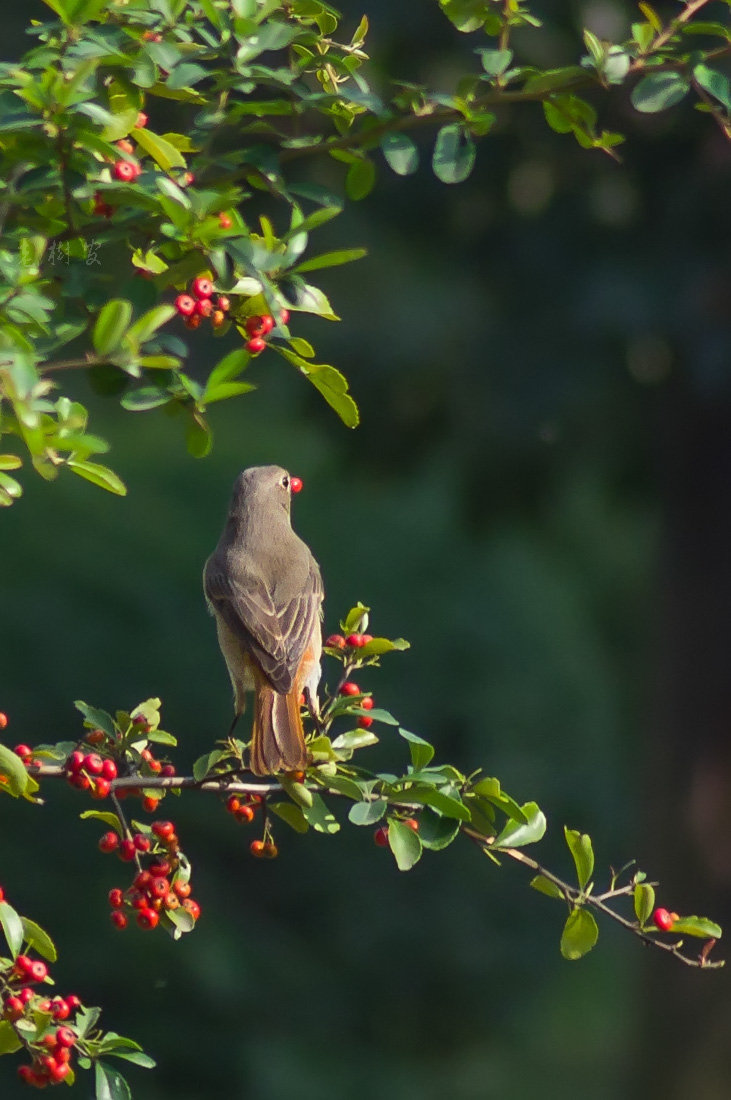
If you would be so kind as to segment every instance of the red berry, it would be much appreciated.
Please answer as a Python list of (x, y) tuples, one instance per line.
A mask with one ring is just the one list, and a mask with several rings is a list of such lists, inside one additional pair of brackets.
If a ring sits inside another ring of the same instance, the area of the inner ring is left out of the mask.
[(334, 648), (342, 649), (345, 648), (345, 640), (343, 636), (338, 634), (334, 634), (327, 637), (325, 641), (325, 645)]
[(27, 745), (22, 743), (14, 747), (14, 753), (20, 757), (24, 761), (28, 759), (32, 756), (32, 749)]
[(213, 312), (213, 305), (212, 300), (208, 297), (200, 298), (196, 303), (196, 313), (205, 318), (210, 317)]
[[(148, 115), (144, 112), (139, 112), (136, 123), (136, 128), (146, 128), (148, 121)], [(161, 40), (161, 36), (155, 39), (157, 41)]]
[(116, 161), (113, 167), (113, 173), (116, 179), (122, 182), (132, 182), (139, 174), (137, 166), (130, 161), (126, 160)]
[(163, 840), (168, 840), (175, 834), (175, 826), (170, 820), (152, 823), (151, 830), (154, 835)]
[(180, 294), (175, 300), (174, 304), (176, 309), (181, 316), (189, 317), (194, 313), (196, 304), (194, 298), (187, 294)]
[(247, 351), (248, 351), (253, 355), (259, 355), (266, 347), (266, 342), (260, 337), (253, 337), (246, 342), (245, 346)]
[(91, 780), (86, 774), (78, 773), (70, 777), (70, 783), (77, 788), (83, 790), (89, 790), (91, 785)]
[(163, 877), (157, 877), (152, 880), (149, 888), (149, 892), (152, 897), (160, 898), (164, 898), (170, 890), (170, 886), (168, 880)]
[(353, 633), (346, 638), (346, 645), (356, 648), (359, 648), (365, 645), (364, 636), (363, 634)]
[(388, 846), (388, 826), (381, 826), (374, 833), (374, 841), (377, 846), (382, 847)]
[(158, 807), (159, 799), (151, 796), (144, 796), (141, 803), (143, 811), (150, 813), (154, 813)]
[(226, 312), (230, 309), (230, 301), (228, 297), (224, 295), (219, 295), (217, 298), (216, 305), (217, 309)]
[(245, 320), (244, 326), (245, 330), (249, 336), (262, 336), (261, 315), (252, 315)]
[(279, 320), (282, 325), (287, 325), (290, 317), (290, 313), (288, 309), (285, 308), (280, 311)]
[(368, 715), (358, 717), (358, 724), (361, 728), (368, 729), (373, 723), (374, 719)]
[(59, 1083), (65, 1079), (71, 1071), (71, 1067), (68, 1063), (64, 1062), (59, 1063), (56, 1061), (55, 1065), (49, 1069), (49, 1074), (50, 1078), (53, 1083)]
[(68, 1027), (60, 1027), (56, 1033), (56, 1041), (59, 1046), (69, 1048), (75, 1045), (77, 1037), (74, 1031)]
[(51, 1009), (53, 1017), (56, 1021), (61, 1021), (67, 1019), (71, 1013), (71, 1009), (66, 1000), (60, 997), (55, 997), (52, 1002)]
[(151, 847), (151, 842), (149, 838), (143, 834), (138, 833), (133, 836), (133, 843), (136, 850), (140, 852), (148, 852)]
[(81, 768), (85, 759), (85, 754), (78, 750), (74, 750), (67, 759), (66, 764), (66, 768), (73, 773), (77, 773)]
[(111, 759), (107, 758), (103, 760), (101, 776), (108, 781), (112, 781), (117, 778), (118, 772), (116, 763)]
[(233, 814), (237, 813), (241, 807), (240, 799), (236, 795), (232, 794), (228, 798), (226, 802), (226, 809)]
[(22, 1001), (19, 997), (13, 995), (8, 997), (4, 1004), (3, 1013), (3, 1017), (8, 1020), (13, 1021), (19, 1019), (24, 1013), (24, 1005)]
[(125, 838), (120, 842), (119, 849), (120, 858), (124, 861), (129, 862), (135, 858), (136, 848), (133, 840), (129, 838)]
[(673, 916), (666, 908), (656, 908), (653, 914), (653, 920), (658, 929), (662, 931), (670, 931), (673, 925)]
[(100, 800), (109, 796), (111, 788), (111, 784), (109, 780), (100, 777), (95, 780), (91, 792), (93, 798)]
[(351, 681), (347, 681), (340, 687), (340, 694), (348, 696), (354, 696), (360, 694), (360, 687), (355, 683)]
[(101, 776), (103, 769), (103, 762), (101, 757), (95, 753), (85, 755), (82, 767), (90, 776)]
[(210, 298), (214, 289), (211, 280), (206, 277), (198, 276), (193, 281), (191, 285), (191, 290), (194, 296), (200, 300)]
[(368, 710), (373, 709), (374, 705), (374, 701), (372, 697), (367, 696), (360, 701), (360, 708)]
[(166, 860), (158, 860), (158, 861), (150, 865), (149, 871), (152, 876), (167, 876), (170, 872), (171, 868), (170, 863)]
[(176, 881), (173, 885), (173, 891), (180, 899), (184, 899), (190, 896), (191, 890), (190, 882)]
[(189, 186), (195, 182), (195, 177), (193, 173), (189, 171), (186, 171), (181, 178), (180, 182), (182, 186)]
[(185, 321), (186, 327), (193, 330), (198, 328), (200, 326), (202, 319), (199, 314), (194, 314), (194, 315), (187, 317)]
[(417, 820), (413, 818), (404, 819), (403, 824), (414, 831), (414, 832), (418, 832), (419, 828), (419, 824)]
[(298, 477), (294, 476), (290, 476), (290, 489), (291, 493), (298, 493), (302, 490), (303, 486), (303, 481)]
[(248, 805), (243, 805), (236, 811), (235, 815), (237, 820), (249, 823), (254, 820), (255, 813), (253, 808)]
[(264, 852), (265, 842), (260, 839), (251, 840), (250, 847), (250, 851), (253, 856), (257, 858), (263, 858)]
[(233, 223), (231, 219), (228, 214), (224, 213), (219, 213), (219, 223), (222, 229), (230, 229)]
[(33, 996), (33, 991), (27, 987), (21, 991), (18, 995), (23, 1004), (26, 1006)]
[(128, 916), (120, 910), (116, 909), (111, 912), (110, 917), (111, 922), (118, 930), (122, 930), (126, 928), (128, 923)]
[(138, 926), (144, 930), (151, 930), (155, 928), (159, 921), (159, 915), (154, 909), (147, 907), (138, 911), (136, 919)]
[(40, 982), (44, 981), (47, 975), (48, 971), (46, 964), (40, 960), (36, 960), (32, 962), (31, 975), (33, 982)]
[(88, 744), (101, 744), (105, 739), (105, 734), (103, 730), (99, 729), (94, 729), (87, 734), (85, 739)]
[(70, 994), (65, 999), (66, 1003), (69, 1007), (70, 1011), (73, 1011), (81, 1006), (81, 1001), (79, 997), (74, 994)]
[(225, 323), (226, 317), (224, 311), (217, 309), (212, 313), (211, 318), (212, 325), (214, 329), (219, 328)]
[(0, 729), (5, 729), (8, 724), (8, 717), (4, 712), (0, 712)]
[(199, 903), (192, 898), (188, 897), (183, 902), (183, 906), (190, 914), (194, 921), (197, 921), (200, 915), (201, 911)]
[(270, 840), (265, 842), (263, 850), (263, 855), (265, 858), (272, 859), (277, 858), (278, 854), (278, 849), (276, 845), (273, 841)]
[(0, 889), (0, 902), (1, 902), (5, 900), (5, 895), (4, 890), (1, 886)]
[(274, 319), (269, 313), (261, 316), (260, 320), (262, 331), (261, 335), (266, 335), (271, 332), (275, 325)]
[(161, 769), (161, 775), (167, 777), (171, 777), (175, 776), (175, 766), (169, 763), (163, 765)]
[(115, 831), (110, 830), (103, 835), (98, 842), (98, 846), (101, 851), (107, 853), (114, 851), (120, 846), (120, 839), (118, 835)]
[(373, 640), (373, 636), (369, 634), (361, 634), (362, 641), (362, 645), (366, 645)]
[(120, 150), (121, 152), (129, 154), (134, 154), (134, 145), (128, 139), (124, 138), (119, 140), (115, 144), (116, 148)]
[(108, 897), (109, 903), (111, 907), (117, 909), (122, 907), (124, 900), (124, 896), (123, 891), (119, 888), (114, 888), (109, 891)]

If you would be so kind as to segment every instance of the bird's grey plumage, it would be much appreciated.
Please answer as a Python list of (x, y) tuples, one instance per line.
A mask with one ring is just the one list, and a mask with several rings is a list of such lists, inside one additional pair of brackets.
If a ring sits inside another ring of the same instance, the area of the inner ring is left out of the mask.
[[(323, 589), (319, 568), (308, 547), (290, 527), (290, 491), (282, 486), (287, 472), (278, 466), (248, 468), (236, 480), (226, 523), (217, 547), (206, 563), (204, 571), (204, 590), (209, 607), (216, 616), (221, 644), (237, 696), (235, 673), (223, 642), (230, 648), (235, 644), (254, 657), (273, 688), (282, 694), (292, 690), (301, 662), (321, 616)], [(312, 678), (316, 689), (320, 669)]]

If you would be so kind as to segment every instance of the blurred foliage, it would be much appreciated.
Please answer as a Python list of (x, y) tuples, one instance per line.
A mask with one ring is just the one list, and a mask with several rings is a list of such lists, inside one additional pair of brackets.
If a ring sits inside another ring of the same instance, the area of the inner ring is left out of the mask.
[[(228, 687), (197, 582), (236, 472), (253, 462), (278, 461), (306, 478), (296, 524), (324, 568), (329, 615), (360, 597), (377, 609), (380, 630), (409, 635), (414, 648), (379, 675), (378, 698), (465, 767), (482, 760), (519, 795), (527, 792), (563, 820), (600, 837), (604, 862), (620, 847), (648, 862), (644, 812), (656, 770), (644, 742), (662, 593), (658, 580), (665, 490), (685, 475), (679, 421), (699, 411), (729, 407), (729, 152), (719, 128), (694, 116), (686, 101), (670, 116), (637, 116), (621, 89), (607, 97), (602, 126), (629, 134), (622, 167), (547, 130), (540, 111), (505, 111), (460, 188), (445, 188), (423, 167), (411, 181), (384, 174), (364, 204), (343, 213), (341, 232), (369, 249), (369, 258), (320, 280), (349, 324), (301, 332), (326, 343), (328, 358), (345, 366), (364, 418), (357, 434), (324, 425), (323, 412), (276, 363), (261, 366), (256, 404), (219, 406), (211, 415), (217, 446), (205, 464), (193, 464), (180, 450), (175, 426), (156, 410), (136, 421), (120, 417), (75, 377), (73, 394), (90, 408), (131, 494), (122, 502), (76, 482), (27, 482), (25, 504), (3, 515), (3, 702), (15, 740), (71, 738), (77, 723), (69, 699), (166, 698), (167, 720), (193, 759), (229, 722)], [(86, 879), (103, 871), (89, 824), (74, 821), (74, 792), (58, 789), (40, 812), (22, 809), (23, 849), (8, 853), (2, 873), (20, 907), (54, 930), (62, 954), (57, 978), (68, 990), (84, 968), (82, 996), (104, 1006), (108, 1025), (143, 1038), (161, 1069), (133, 1079), (137, 1097), (329, 1095), (476, 1098), (533, 1093), (559, 1098), (569, 1075), (590, 1079), (598, 1100), (639, 1094), (643, 1061), (654, 1081), (678, 1052), (643, 1045), (642, 1021), (664, 1001), (650, 1002), (630, 944), (569, 966), (554, 952), (561, 916), (502, 870), (498, 902), (489, 870), (475, 876), (476, 853), (454, 850), (402, 877), (365, 835), (296, 838), (273, 865), (249, 861), (244, 836), (221, 812), (183, 803), (178, 815), (198, 876), (204, 914), (194, 942), (120, 941), (107, 930), (103, 890), (89, 898)], [(445, 90), (471, 46), (435, 9), (413, 2), (368, 4), (375, 66)], [(632, 4), (596, 0), (552, 15), (552, 35), (524, 39), (542, 67), (570, 65), (577, 26), (588, 24), (600, 38), (624, 37), (637, 16)], [(723, 1033), (707, 1027), (692, 1094), (715, 1100), (730, 1080)], [(5, 12), (7, 57), (18, 55), (26, 11)], [(337, 165), (311, 162), (307, 179), (331, 186)], [(199, 339), (194, 353), (201, 371), (215, 356), (213, 340)], [(661, 824), (671, 846), (680, 829), (679, 812)], [(322, 250), (339, 244), (326, 225), (320, 232)], [(348, 3), (345, 24), (356, 28), (361, 12)], [(65, 898), (67, 926), (56, 911)]]

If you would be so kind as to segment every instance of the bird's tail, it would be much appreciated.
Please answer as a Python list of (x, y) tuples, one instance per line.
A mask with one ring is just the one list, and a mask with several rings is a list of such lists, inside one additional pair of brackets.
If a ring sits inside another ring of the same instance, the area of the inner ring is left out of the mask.
[(295, 684), (289, 693), (285, 694), (275, 691), (262, 675), (255, 671), (255, 697), (250, 762), (252, 772), (260, 776), (284, 772), (304, 770), (307, 765), (307, 754), (299, 703), (299, 688)]

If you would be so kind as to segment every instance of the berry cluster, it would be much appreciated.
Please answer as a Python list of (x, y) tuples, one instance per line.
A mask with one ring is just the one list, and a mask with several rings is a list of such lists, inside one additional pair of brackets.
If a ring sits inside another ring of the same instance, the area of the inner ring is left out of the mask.
[(85, 753), (77, 749), (70, 754), (66, 761), (66, 773), (68, 781), (72, 786), (82, 790), (90, 790), (91, 796), (97, 799), (104, 799), (110, 794), (112, 781), (117, 778), (118, 770), (115, 761), (109, 757), (103, 758), (96, 752)]
[[(345, 681), (340, 687), (340, 694), (349, 697), (354, 697), (362, 695), (361, 689), (358, 684), (352, 681)], [(357, 700), (358, 704), (362, 710), (372, 710), (374, 706), (374, 701), (372, 696), (366, 694)], [(373, 718), (369, 715), (363, 715), (358, 718), (358, 725), (365, 729), (369, 728), (373, 723)]]
[(352, 633), (346, 637), (338, 634), (331, 634), (325, 641), (325, 645), (337, 649), (343, 650), (347, 648), (354, 649), (358, 649), (363, 647), (373, 640), (373, 635), (362, 633)]
[(158, 924), (162, 916), (182, 907), (196, 922), (200, 914), (200, 904), (191, 896), (191, 887), (188, 877), (188, 866), (180, 857), (178, 839), (173, 821), (157, 821), (145, 831), (122, 837), (115, 831), (111, 830), (101, 836), (98, 847), (105, 853), (116, 852), (123, 862), (137, 861), (139, 866), (141, 855), (150, 856), (149, 866), (139, 868), (128, 888), (114, 887), (108, 896), (112, 911), (109, 918), (119, 931), (127, 927), (130, 917), (134, 915), (139, 928), (152, 931)]
[[(260, 354), (267, 346), (266, 338), (275, 326), (274, 316), (268, 314), (248, 316), (244, 324), (245, 331), (249, 338), (245, 345), (247, 351), (254, 355)], [(287, 325), (289, 318), (289, 313), (288, 309), (283, 309), (279, 316), (279, 324)]]
[(180, 294), (175, 300), (175, 308), (180, 315), (185, 318), (185, 323), (188, 328), (195, 329), (200, 326), (203, 318), (210, 318), (213, 328), (220, 328), (225, 322), (227, 313), (230, 307), (229, 298), (223, 295), (218, 295), (214, 304), (212, 297), (214, 290), (213, 283), (206, 277), (200, 276), (195, 278), (191, 284), (190, 293)]
[(232, 814), (239, 823), (251, 823), (254, 819), (256, 810), (262, 805), (262, 797), (256, 794), (241, 796), (231, 794), (227, 799), (225, 805), (228, 812)]
[[(40, 1088), (61, 1083), (71, 1074), (72, 1049), (77, 1044), (77, 1032), (66, 1023), (81, 1006), (81, 1001), (75, 994), (49, 998), (31, 987), (50, 981), (46, 962), (20, 953), (15, 959), (10, 961), (3, 975), (0, 990), (0, 1017), (14, 1028), (15, 1033), (30, 1054), (31, 1062), (20, 1066), (17, 1073), (25, 1083)], [(0, 901), (4, 900), (4, 892), (0, 887)]]

